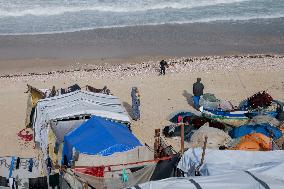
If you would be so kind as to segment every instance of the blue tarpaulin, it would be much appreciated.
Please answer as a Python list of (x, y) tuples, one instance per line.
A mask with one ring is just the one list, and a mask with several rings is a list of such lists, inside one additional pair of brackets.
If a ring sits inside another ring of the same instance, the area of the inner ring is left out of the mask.
[(229, 133), (229, 134), (232, 138), (236, 138), (244, 136), (248, 134), (255, 133), (260, 133), (265, 135), (274, 139), (277, 139), (281, 137), (282, 136), (282, 132), (276, 127), (274, 127), (267, 123), (261, 123), (263, 124), (249, 125), (245, 125), (238, 127), (232, 129)]
[(108, 120), (95, 116), (94, 116), (79, 127), (69, 133), (65, 135), (64, 140), (63, 155), (62, 160), (64, 160), (64, 155), (66, 155), (68, 163), (72, 158), (72, 152), (73, 148), (80, 153), (91, 155), (98, 155), (107, 156), (112, 154), (116, 152), (122, 152), (127, 151), (133, 149), (138, 146), (142, 146), (139, 140), (131, 133), (126, 125)]

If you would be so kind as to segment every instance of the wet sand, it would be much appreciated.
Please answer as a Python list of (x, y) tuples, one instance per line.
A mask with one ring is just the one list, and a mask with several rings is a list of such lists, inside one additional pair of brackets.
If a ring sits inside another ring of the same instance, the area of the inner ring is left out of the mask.
[[(278, 18), (276, 19), (260, 19), (245, 21), (230, 21), (201, 23), (179, 24), (171, 24), (147, 26), (138, 26), (128, 27), (99, 29), (66, 33), (55, 34), (0, 36), (0, 66), (8, 59), (15, 59), (28, 61), (36, 59), (66, 59), (72, 62), (82, 59), (102, 60), (115, 59), (127, 60), (132, 57), (173, 56), (193, 56), (216, 55), (249, 54), (258, 53), (274, 53), (278, 54), (284, 52), (284, 18)], [(57, 64), (65, 64), (62, 61)]]

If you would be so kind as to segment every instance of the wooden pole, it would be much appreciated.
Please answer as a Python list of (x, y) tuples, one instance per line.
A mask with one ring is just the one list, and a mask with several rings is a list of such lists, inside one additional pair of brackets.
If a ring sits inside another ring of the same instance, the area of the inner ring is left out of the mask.
[(159, 154), (160, 142), (160, 129), (155, 129), (155, 136), (154, 151), (154, 156), (155, 160), (157, 158), (159, 158)]
[(206, 135), (205, 137), (205, 141), (204, 142), (202, 155), (200, 165), (198, 166), (197, 167), (195, 171), (195, 176), (201, 176), (200, 171), (200, 169), (204, 162), (205, 156), (205, 152), (206, 150), (208, 137)]
[(181, 156), (184, 152), (184, 123), (181, 123), (180, 128), (181, 126)]

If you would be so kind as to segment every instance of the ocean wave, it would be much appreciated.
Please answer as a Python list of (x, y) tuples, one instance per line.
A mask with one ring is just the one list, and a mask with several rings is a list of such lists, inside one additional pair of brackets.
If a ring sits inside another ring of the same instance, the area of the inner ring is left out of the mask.
[(232, 22), (256, 22), (263, 19), (269, 21), (267, 20), (274, 19), (284, 19), (284, 14), (276, 14), (274, 15), (269, 15), (260, 17), (256, 16), (250, 17), (251, 18), (245, 17), (240, 17), (242, 16), (232, 18), (226, 17), (216, 17), (200, 19), (193, 21), (183, 21), (163, 22), (159, 22), (149, 23), (141, 25), (132, 24), (126, 25), (111, 25), (99, 27), (85, 27), (74, 29), (62, 30), (58, 31), (40, 32), (33, 32), (25, 33), (27, 32), (19, 33), (0, 33), (0, 36), (6, 36), (27, 35), (45, 35), (54, 34), (71, 33), (76, 32), (93, 30), (97, 29), (118, 28), (130, 27), (145, 26), (152, 26), (167, 25), (165, 24), (172, 25), (188, 24), (195, 23), (204, 23), (225, 22)]
[(245, 2), (250, 0), (192, 0), (190, 1), (186, 0), (182, 0), (179, 2), (166, 2), (153, 4), (149, 3), (141, 4), (131, 3), (123, 5), (118, 2), (117, 3), (101, 5), (95, 5), (91, 6), (87, 5), (69, 6), (71, 5), (61, 6), (54, 5), (44, 6), (34, 6), (34, 8), (27, 8), (23, 9), (19, 8), (13, 8), (7, 12), (7, 8), (0, 7), (0, 17), (14, 17), (29, 16), (27, 15), (34, 16), (50, 16), (59, 15), (67, 13), (73, 13), (85, 11), (111, 12), (120, 13), (129, 13), (133, 12), (157, 10), (168, 9), (191, 9), (206, 6), (214, 6), (222, 4), (229, 4)]

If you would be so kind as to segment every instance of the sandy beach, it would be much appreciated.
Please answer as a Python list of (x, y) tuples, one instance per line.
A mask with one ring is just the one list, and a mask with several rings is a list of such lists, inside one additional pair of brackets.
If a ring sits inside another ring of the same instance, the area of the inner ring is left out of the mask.
[[(10, 70), (4, 75), (5, 71), (1, 70), (2, 74), (0, 80), (0, 98), (1, 132), (0, 155), (5, 156), (14, 155), (26, 157), (35, 156), (35, 151), (32, 143), (26, 144), (19, 140), (17, 134), (24, 126), (27, 96), (25, 92), (27, 89), (26, 85), (29, 84), (38, 88), (50, 88), (54, 85), (58, 88), (63, 88), (76, 83), (83, 87), (88, 84), (99, 88), (107, 85), (113, 94), (119, 97), (126, 109), (130, 112), (131, 103), (130, 92), (132, 86), (136, 86), (140, 89), (141, 97), (141, 120), (136, 122), (132, 121), (132, 129), (135, 135), (144, 143), (153, 146), (154, 129), (163, 127), (169, 124), (167, 118), (170, 113), (181, 110), (193, 110), (191, 105), (192, 85), (195, 81), (197, 77), (201, 77), (205, 87), (205, 92), (214, 93), (218, 98), (229, 100), (236, 106), (242, 100), (250, 96), (259, 91), (265, 90), (272, 95), (273, 98), (284, 101), (284, 57), (281, 55), (252, 55), (248, 56), (218, 56), (167, 58), (166, 60), (171, 64), (165, 76), (159, 76), (159, 66), (157, 60), (140, 62), (141, 63), (110, 64), (80, 64), (69, 65), (67, 69), (62, 70), (55, 66), (50, 65), (49, 69), (54, 71), (49, 72), (39, 67), (33, 72), (19, 72), (20, 68), (14, 67), (14, 75)], [(167, 139), (168, 143), (174, 146), (177, 151), (179, 148), (179, 139)]]

